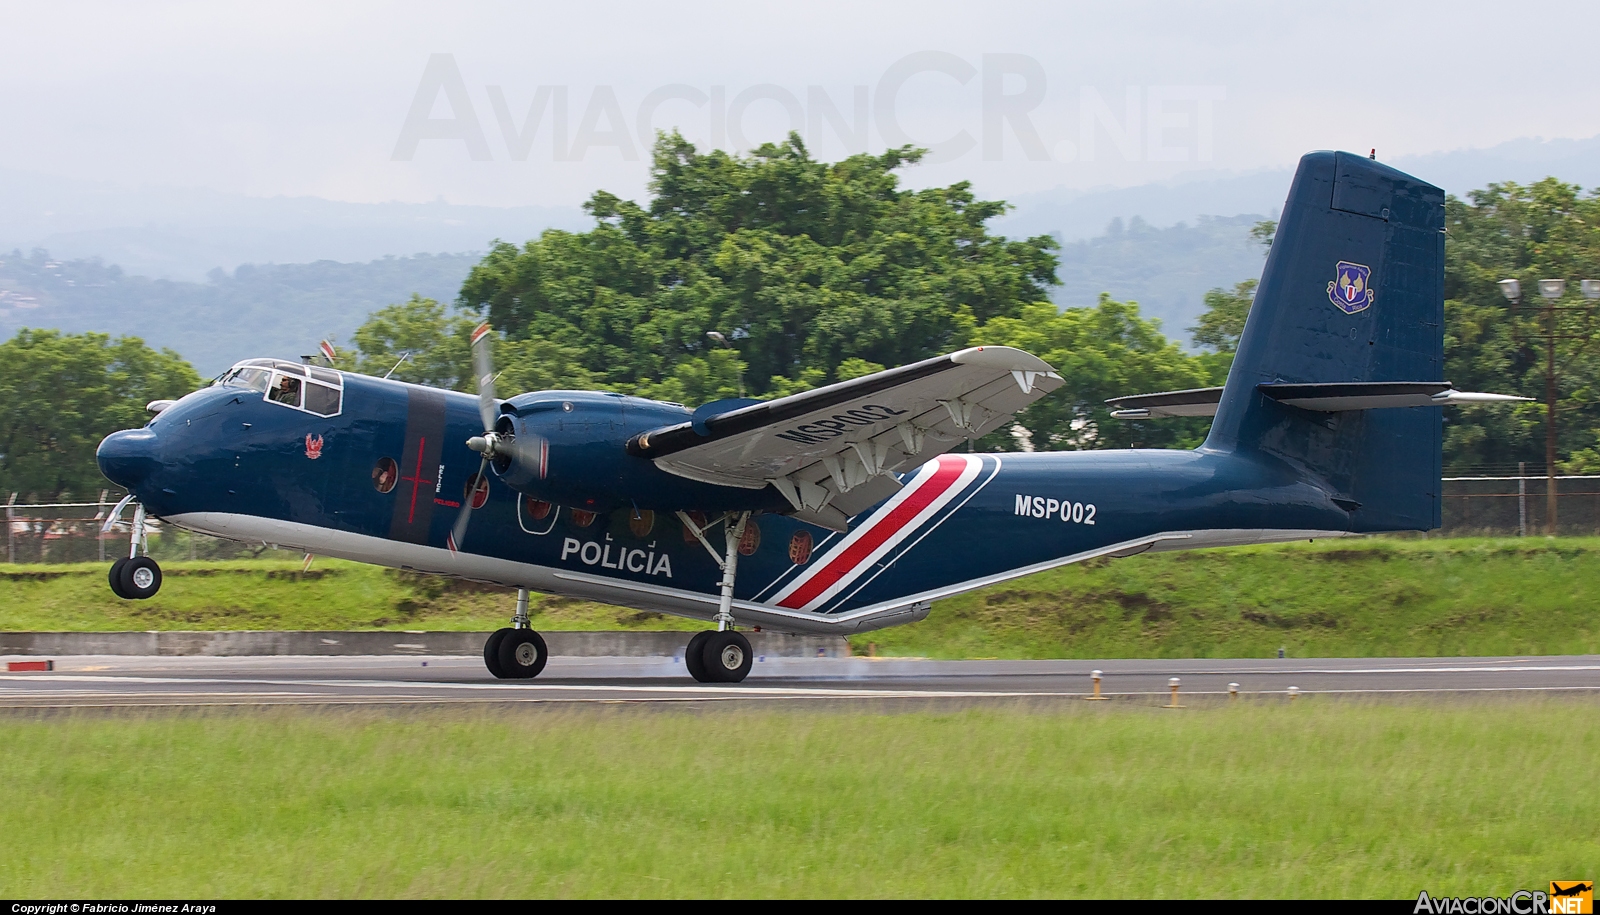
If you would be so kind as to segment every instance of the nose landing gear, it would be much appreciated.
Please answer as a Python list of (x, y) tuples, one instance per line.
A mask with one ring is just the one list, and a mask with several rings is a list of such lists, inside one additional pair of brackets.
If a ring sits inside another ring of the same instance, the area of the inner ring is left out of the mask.
[(528, 616), (529, 591), (525, 588), (518, 590), (516, 609), (511, 627), (498, 630), (490, 635), (484, 647), (485, 666), (498, 679), (528, 679), (537, 676), (544, 668), (548, 660), (548, 649), (542, 637), (531, 628)]
[[(147, 555), (140, 555), (141, 550), (147, 550), (147, 538), (144, 507), (137, 504), (132, 524), (129, 555), (115, 561), (109, 571), (108, 582), (113, 593), (122, 599), (141, 600), (151, 598), (159, 591), (162, 581), (162, 573), (158, 563)], [(109, 532), (117, 521), (122, 508), (132, 499), (131, 495), (120, 502), (110, 515), (101, 530)]]

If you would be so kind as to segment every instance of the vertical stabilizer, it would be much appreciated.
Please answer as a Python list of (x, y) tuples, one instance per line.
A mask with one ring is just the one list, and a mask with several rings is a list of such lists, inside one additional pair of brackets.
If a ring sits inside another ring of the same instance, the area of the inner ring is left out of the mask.
[(1442, 380), (1444, 191), (1370, 159), (1342, 152), (1316, 152), (1301, 159), (1205, 448), (1285, 461), (1322, 486), (1350, 512), (1352, 531), (1430, 529), (1439, 526), (1442, 420), (1440, 407), (1315, 412), (1281, 404), (1256, 390), (1262, 383), (1413, 382)]

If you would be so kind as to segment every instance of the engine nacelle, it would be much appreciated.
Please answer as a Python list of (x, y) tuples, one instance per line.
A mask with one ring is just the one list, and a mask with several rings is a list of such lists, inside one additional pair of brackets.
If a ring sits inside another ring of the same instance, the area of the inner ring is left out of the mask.
[(693, 414), (681, 405), (613, 394), (571, 391), (554, 391), (522, 395), (504, 404), (495, 428), (492, 465), (503, 482), (523, 494), (558, 505), (597, 512), (626, 507), (664, 511), (695, 509), (704, 511), (749, 510), (782, 511), (790, 506), (772, 487), (756, 490), (697, 482), (662, 471), (651, 460), (627, 454), (626, 442), (637, 433), (687, 421)]

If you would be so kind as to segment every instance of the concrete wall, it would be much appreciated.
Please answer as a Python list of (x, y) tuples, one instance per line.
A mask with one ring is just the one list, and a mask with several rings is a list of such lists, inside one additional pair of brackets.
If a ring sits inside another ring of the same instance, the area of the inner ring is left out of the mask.
[[(164, 632), (0, 632), (0, 655), (26, 656), (69, 655), (225, 656), (316, 655), (427, 655), (480, 656), (488, 632), (279, 631), (168, 631)], [(651, 631), (541, 631), (553, 656), (584, 657), (632, 657), (681, 655), (692, 633)], [(844, 638), (745, 632), (758, 656), (789, 657), (842, 657), (850, 655)]]

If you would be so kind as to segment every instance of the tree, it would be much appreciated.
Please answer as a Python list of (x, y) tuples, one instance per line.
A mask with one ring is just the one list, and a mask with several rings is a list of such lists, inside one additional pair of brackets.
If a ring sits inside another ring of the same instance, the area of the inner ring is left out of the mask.
[(1190, 331), (1195, 345), (1209, 348), (1218, 353), (1231, 354), (1235, 351), (1254, 297), (1258, 281), (1253, 279), (1237, 283), (1231, 292), (1216, 287), (1205, 293), (1203, 300), (1206, 308)]
[[(1067, 384), (1019, 414), (1018, 421), (1034, 450), (1071, 450), (1134, 447), (1193, 447), (1202, 442), (1209, 422), (1203, 419), (1165, 419), (1146, 422), (1114, 420), (1104, 400), (1116, 396), (1200, 387), (1222, 381), (1212, 376), (1203, 360), (1187, 354), (1160, 333), (1158, 322), (1140, 317), (1136, 303), (1120, 303), (1103, 293), (1096, 307), (1060, 310), (1048, 302), (1028, 304), (1017, 317), (997, 317), (975, 332), (974, 343), (1014, 346), (1039, 356), (1056, 368)], [(1009, 432), (987, 435), (981, 445), (1002, 451), (1018, 447)]]
[[(475, 389), (471, 355), (471, 335), (477, 322), (462, 313), (453, 315), (439, 302), (413, 295), (409, 302), (388, 306), (373, 313), (355, 332), (356, 370), (368, 374), (391, 377), (401, 381), (470, 392)], [(497, 390), (508, 393), (553, 389), (591, 389), (599, 383), (595, 375), (580, 366), (581, 352), (544, 339), (510, 340), (494, 337), (494, 360), (498, 371)]]
[(151, 400), (178, 398), (200, 387), (200, 377), (190, 365), (171, 350), (154, 351), (137, 338), (90, 333), (71, 335), (56, 331), (24, 329), (0, 346), (0, 415), (0, 490), (33, 501), (93, 498), (110, 485), (100, 474), (93, 455), (100, 441), (113, 431), (142, 426), (151, 418), (145, 408)]
[[(579, 353), (579, 365), (601, 383), (626, 392), (671, 392), (694, 399), (727, 392), (727, 370), (756, 397), (838, 380), (840, 367), (851, 360), (881, 365), (900, 365), (959, 347), (982, 320), (1017, 314), (1024, 303), (1041, 300), (1055, 279), (1055, 242), (1047, 235), (1018, 242), (989, 234), (984, 224), (1007, 209), (1004, 203), (976, 200), (966, 183), (917, 191), (900, 189), (896, 171), (921, 159), (921, 151), (903, 148), (829, 164), (813, 160), (797, 135), (740, 157), (717, 151), (703, 153), (675, 133), (657, 138), (648, 202), (641, 206), (601, 190), (584, 205), (597, 221), (588, 233), (550, 231), (520, 247), (498, 242), (467, 279), (458, 304), (468, 312), (482, 314), (510, 340), (546, 340)], [(727, 351), (707, 337), (709, 331), (722, 333), (733, 349)]]
[[(1463, 407), (1446, 412), (1446, 466), (1456, 470), (1514, 471), (1518, 460), (1543, 463), (1545, 428), (1545, 343), (1554, 333), (1557, 391), (1558, 462), (1597, 446), (1600, 426), (1600, 354), (1592, 344), (1599, 326), (1593, 303), (1579, 298), (1573, 281), (1550, 327), (1536, 289), (1539, 278), (1600, 278), (1600, 197), (1549, 177), (1532, 185), (1496, 184), (1469, 194), (1470, 202), (1451, 197), (1446, 201), (1445, 377), (1462, 389), (1495, 391), (1536, 397), (1540, 401), (1515, 407)], [(1496, 284), (1507, 277), (1520, 281), (1524, 298), (1520, 304), (1508, 302)]]

